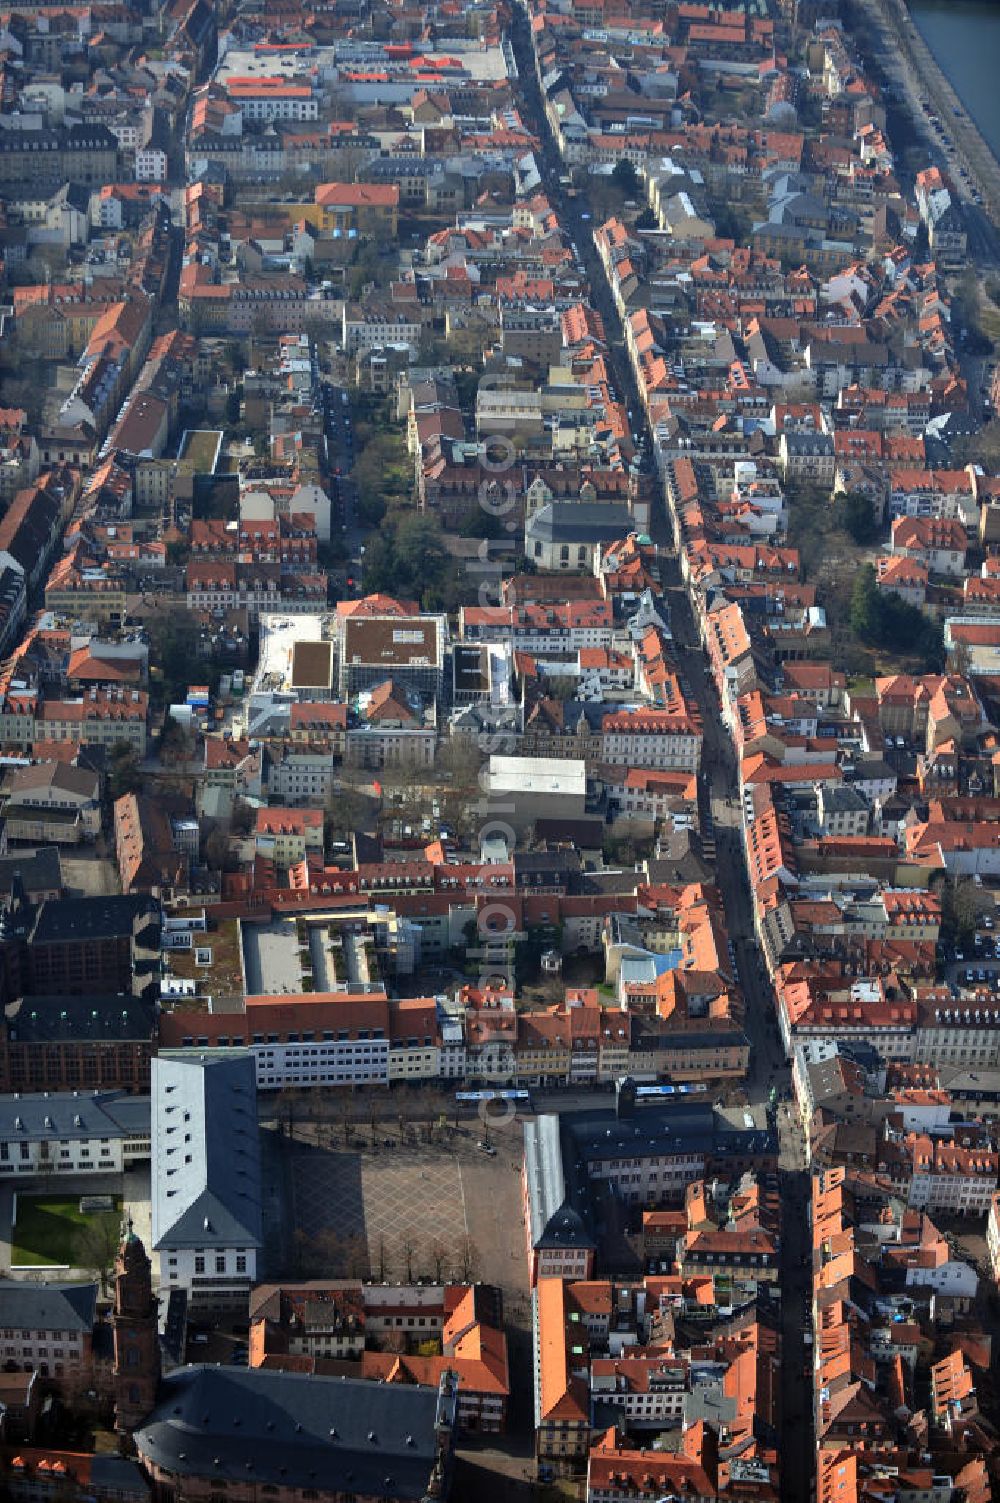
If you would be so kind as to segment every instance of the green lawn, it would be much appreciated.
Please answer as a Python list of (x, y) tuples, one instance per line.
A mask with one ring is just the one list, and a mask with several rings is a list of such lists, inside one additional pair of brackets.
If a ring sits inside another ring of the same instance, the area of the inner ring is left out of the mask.
[(86, 1266), (91, 1259), (81, 1245), (87, 1241), (87, 1228), (94, 1225), (117, 1232), (121, 1222), (121, 1199), (116, 1197), (114, 1211), (80, 1214), (78, 1196), (34, 1195), (18, 1194), (16, 1220), (12, 1235), (12, 1266)]

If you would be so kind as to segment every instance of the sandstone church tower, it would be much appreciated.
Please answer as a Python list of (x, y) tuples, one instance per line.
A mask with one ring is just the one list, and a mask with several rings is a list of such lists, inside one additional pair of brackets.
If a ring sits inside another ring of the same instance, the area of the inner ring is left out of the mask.
[(116, 1260), (113, 1320), (113, 1371), (116, 1429), (125, 1447), (133, 1430), (137, 1428), (155, 1405), (160, 1372), (160, 1355), (156, 1300), (153, 1294), (151, 1264), (141, 1240), (135, 1235), (130, 1222)]

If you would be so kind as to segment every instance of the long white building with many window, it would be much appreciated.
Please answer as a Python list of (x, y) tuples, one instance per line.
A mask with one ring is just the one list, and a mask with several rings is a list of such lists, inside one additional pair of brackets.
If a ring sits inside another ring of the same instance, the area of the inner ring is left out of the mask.
[(152, 1240), (159, 1258), (161, 1288), (186, 1288), (192, 1304), (218, 1305), (245, 1302), (257, 1274), (257, 1259), (262, 1240), (261, 1177), (254, 1063), (249, 1051), (239, 1050), (227, 1057), (159, 1055), (153, 1062), (152, 1153)]

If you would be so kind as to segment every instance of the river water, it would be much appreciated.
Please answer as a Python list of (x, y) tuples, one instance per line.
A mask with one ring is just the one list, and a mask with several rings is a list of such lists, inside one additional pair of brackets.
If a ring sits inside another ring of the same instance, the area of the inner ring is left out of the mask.
[(1000, 70), (1000, 3), (996, 0), (907, 0), (913, 20), (939, 65), (995, 155), (1000, 159), (1000, 90), (997, 83)]

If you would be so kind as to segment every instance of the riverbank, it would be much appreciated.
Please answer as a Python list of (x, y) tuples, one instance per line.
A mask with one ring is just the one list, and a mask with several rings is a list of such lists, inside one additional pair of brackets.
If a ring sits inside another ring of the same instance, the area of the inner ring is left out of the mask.
[[(1000, 216), (1000, 164), (925, 42), (910, 15), (904, 0), (873, 0), (872, 7), (879, 14), (889, 36), (896, 44), (899, 66), (894, 70), (905, 89), (908, 102), (915, 117), (925, 119), (928, 113), (937, 115), (954, 149), (952, 157), (956, 169), (963, 165), (982, 198), (982, 211), (996, 223)], [(889, 68), (892, 52), (888, 48), (882, 64)], [(930, 111), (923, 107), (921, 100), (928, 100)], [(962, 191), (960, 179), (955, 186)]]

